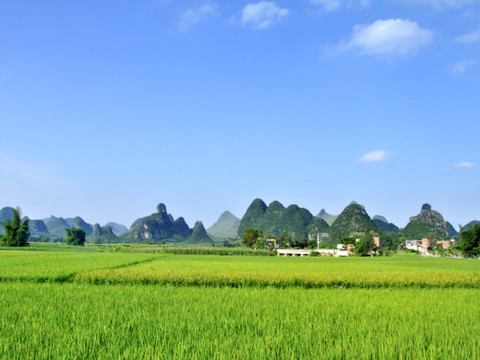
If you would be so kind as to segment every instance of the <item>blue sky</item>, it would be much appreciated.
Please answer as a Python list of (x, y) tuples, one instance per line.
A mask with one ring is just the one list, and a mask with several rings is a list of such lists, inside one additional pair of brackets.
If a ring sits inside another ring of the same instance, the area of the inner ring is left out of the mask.
[(129, 225), (137, 218), (153, 212), (160, 201), (175, 217), (184, 216), (191, 227), (197, 219), (209, 227), (226, 208), (240, 217), (254, 198), (300, 205), (315, 214), (322, 208), (335, 215), (353, 200), (364, 205), (371, 216), (379, 213), (402, 228), (426, 201), (455, 225), (480, 218), (479, 168), (480, 100), (480, 0), (356, 0), (224, 1), (185, 0), (115, 1), (48, 1), (5, 1), (0, 12), (0, 149), (0, 207), (19, 205), (30, 218), (81, 216), (89, 222), (115, 221)]

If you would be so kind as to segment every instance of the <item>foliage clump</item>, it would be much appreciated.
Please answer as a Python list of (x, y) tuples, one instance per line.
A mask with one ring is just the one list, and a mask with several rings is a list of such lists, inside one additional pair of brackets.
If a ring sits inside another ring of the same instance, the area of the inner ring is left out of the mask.
[(480, 255), (480, 224), (477, 224), (467, 230), (463, 230), (460, 234), (460, 241), (459, 246), (466, 257), (467, 256), (476, 256)]
[(367, 231), (361, 238), (357, 244), (355, 246), (355, 251), (358, 255), (363, 256), (371, 255), (375, 248), (374, 233), (373, 231)]
[(258, 229), (247, 228), (243, 230), (242, 241), (242, 243), (246, 246), (251, 248), (255, 247), (256, 243), (260, 239), (262, 235), (262, 231)]
[(19, 208), (15, 209), (11, 209), (13, 213), (13, 217), (12, 220), (6, 219), (3, 224), (4, 230), (4, 234), (0, 241), (0, 246), (17, 247), (23, 247), (28, 246), (28, 240), (30, 236), (29, 225), (29, 220), (27, 219), (21, 222), (20, 215), (20, 209)]
[(67, 235), (65, 240), (68, 245), (75, 245), (84, 246), (86, 241), (86, 234), (84, 230), (80, 228), (65, 228)]

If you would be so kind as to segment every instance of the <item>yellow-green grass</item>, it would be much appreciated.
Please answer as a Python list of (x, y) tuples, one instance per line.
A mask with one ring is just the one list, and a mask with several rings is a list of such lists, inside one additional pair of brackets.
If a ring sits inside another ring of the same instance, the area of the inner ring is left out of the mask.
[(135, 264), (162, 256), (158, 255), (118, 253), (82, 252), (50, 251), (0, 251), (0, 281), (36, 281), (40, 282), (45, 281), (62, 281), (67, 279), (79, 272), (98, 269), (113, 268)]
[(355, 287), (366, 288), (411, 287), (439, 288), (446, 287), (480, 288), (480, 261), (436, 258), (424, 258), (413, 255), (404, 255), (396, 257), (356, 258), (339, 259), (333, 258), (235, 257), (166, 255), (155, 260), (124, 268), (98, 270), (79, 273), (71, 279), (79, 282), (101, 284), (106, 283), (115, 284), (128, 283), (159, 284), (243, 287), (285, 287), (298, 286), (307, 288), (328, 287)]
[(480, 358), (480, 324), (478, 320), (480, 289), (306, 289), (182, 287), (150, 285), (146, 286), (112, 285), (106, 286), (71, 284), (18, 283), (0, 283), (0, 357), (7, 359), (476, 359)]

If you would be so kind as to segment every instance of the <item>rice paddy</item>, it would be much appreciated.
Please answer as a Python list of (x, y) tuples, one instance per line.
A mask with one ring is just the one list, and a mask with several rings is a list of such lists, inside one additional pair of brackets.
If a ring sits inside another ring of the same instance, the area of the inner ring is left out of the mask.
[(480, 261), (418, 257), (414, 255), (400, 255), (392, 257), (335, 259), (331, 258), (295, 258), (84, 252), (0, 251), (0, 358), (11, 359), (263, 359), (386, 359), (480, 359), (479, 284)]

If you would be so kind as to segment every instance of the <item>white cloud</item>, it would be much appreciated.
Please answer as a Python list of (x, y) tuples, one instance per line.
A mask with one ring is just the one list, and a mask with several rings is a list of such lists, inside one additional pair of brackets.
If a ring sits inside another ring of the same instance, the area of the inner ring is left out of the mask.
[(377, 162), (381, 162), (386, 161), (386, 160), (390, 155), (390, 153), (386, 151), (382, 150), (377, 150), (364, 154), (359, 160), (359, 162), (366, 163)]
[(458, 168), (474, 168), (476, 165), (474, 163), (468, 162), (462, 162), (455, 165)]
[(370, 0), (310, 0), (310, 4), (317, 5), (323, 7), (326, 12), (332, 12), (345, 5), (351, 7), (356, 7), (365, 8), (369, 7), (370, 3)]
[(480, 42), (480, 28), (479, 30), (474, 32), (465, 34), (456, 38), (455, 41), (461, 43), (468, 44), (478, 42)]
[(179, 29), (184, 32), (188, 32), (192, 28), (199, 23), (208, 20), (212, 16), (216, 14), (216, 6), (210, 3), (206, 3), (195, 9), (189, 9), (182, 13), (178, 25)]
[(339, 45), (337, 50), (348, 50), (355, 47), (365, 54), (397, 54), (404, 55), (415, 52), (422, 47), (429, 45), (433, 40), (433, 31), (421, 28), (417, 23), (409, 20), (395, 19), (379, 20), (370, 25), (359, 25), (355, 26), (351, 39), (348, 43)]
[(452, 68), (452, 72), (456, 74), (461, 74), (465, 72), (469, 67), (473, 66), (476, 62), (477, 61), (471, 60), (463, 60), (465, 61), (456, 62)]
[(280, 8), (273, 2), (263, 1), (253, 4), (247, 4), (243, 9), (241, 19), (241, 23), (245, 26), (247, 26), (257, 30), (266, 29), (275, 24), (281, 21), (289, 14), (289, 10), (285, 8)]

